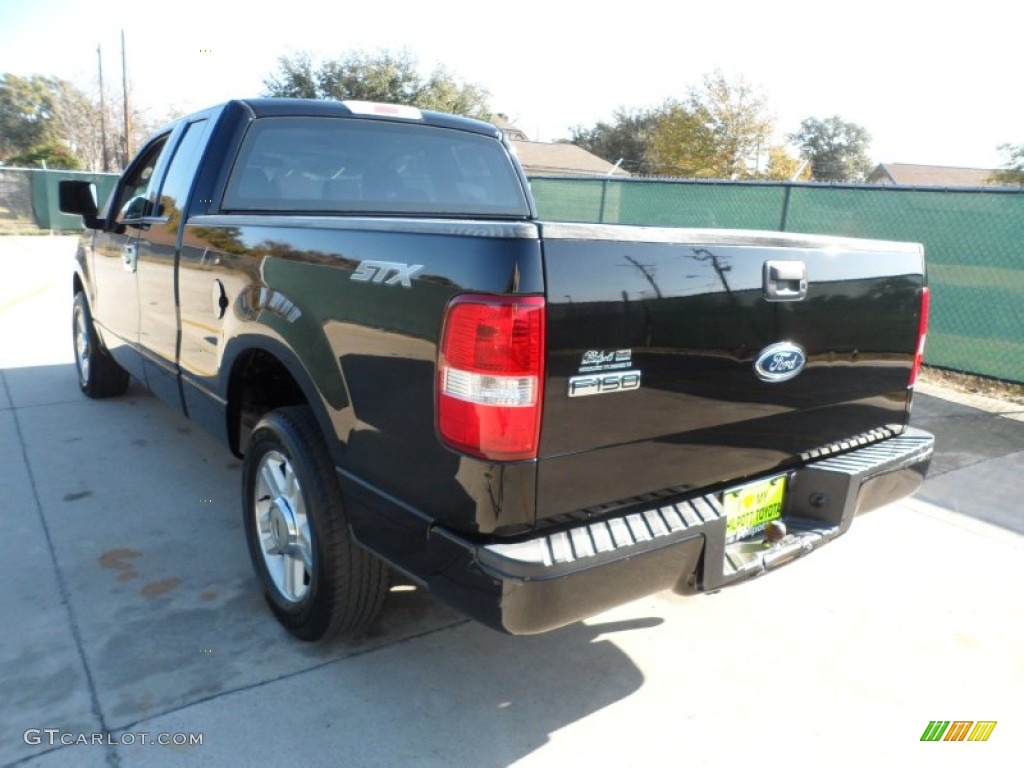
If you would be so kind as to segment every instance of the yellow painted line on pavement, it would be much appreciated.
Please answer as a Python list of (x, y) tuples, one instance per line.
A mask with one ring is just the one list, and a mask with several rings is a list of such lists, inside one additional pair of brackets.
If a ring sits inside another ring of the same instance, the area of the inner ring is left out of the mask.
[(214, 334), (220, 334), (221, 330), (220, 328), (215, 327), (198, 322), (186, 319), (182, 319), (182, 324), (192, 326)]
[(16, 305), (30, 299), (54, 288), (57, 284), (55, 281), (44, 286), (35, 289), (29, 292), (3, 303), (0, 303), (0, 314)]

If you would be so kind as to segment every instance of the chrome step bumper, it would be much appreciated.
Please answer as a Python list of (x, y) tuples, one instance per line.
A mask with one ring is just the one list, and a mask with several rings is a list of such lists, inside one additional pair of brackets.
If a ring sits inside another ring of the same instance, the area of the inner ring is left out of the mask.
[[(647, 594), (671, 588), (684, 593), (714, 590), (756, 576), (808, 553), (848, 530), (855, 516), (912, 494), (922, 484), (934, 449), (933, 435), (910, 427), (899, 435), (810, 461), (790, 472), (784, 518), (788, 533), (777, 543), (757, 538), (726, 544), (726, 517), (718, 492), (591, 522), (522, 541), (475, 545), (439, 527), (431, 531), (431, 547), (445, 565), (429, 581), (431, 588), (486, 623), (514, 634), (529, 634), (555, 628)], [(489, 593), (497, 602), (473, 607), (483, 593)]]

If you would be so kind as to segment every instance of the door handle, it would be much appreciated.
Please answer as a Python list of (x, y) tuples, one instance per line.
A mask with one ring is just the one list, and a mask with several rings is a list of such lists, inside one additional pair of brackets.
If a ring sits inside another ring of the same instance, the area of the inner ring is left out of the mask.
[(136, 272), (138, 252), (136, 244), (130, 243), (125, 245), (122, 251), (123, 264), (125, 271), (132, 273)]
[(794, 261), (769, 260), (764, 262), (763, 269), (763, 290), (765, 299), (769, 301), (799, 301), (806, 297), (808, 286), (806, 264), (801, 261)]

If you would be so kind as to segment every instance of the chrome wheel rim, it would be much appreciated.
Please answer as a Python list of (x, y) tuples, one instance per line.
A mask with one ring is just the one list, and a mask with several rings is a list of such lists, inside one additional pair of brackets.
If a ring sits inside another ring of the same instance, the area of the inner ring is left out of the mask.
[(256, 472), (253, 510), (260, 550), (269, 577), (280, 597), (288, 603), (300, 603), (309, 592), (313, 569), (312, 540), (306, 508), (298, 478), (288, 458), (277, 451), (271, 451), (262, 457)]
[(74, 313), (74, 341), (76, 360), (80, 381), (83, 386), (89, 382), (89, 334), (83, 317), (83, 313), (80, 307), (76, 307)]

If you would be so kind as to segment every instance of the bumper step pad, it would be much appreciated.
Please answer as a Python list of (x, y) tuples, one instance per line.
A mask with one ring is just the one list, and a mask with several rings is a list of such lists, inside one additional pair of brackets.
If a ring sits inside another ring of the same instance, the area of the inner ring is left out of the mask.
[(513, 634), (530, 634), (570, 623), (639, 597), (669, 588), (681, 593), (712, 591), (756, 576), (810, 552), (846, 531), (856, 515), (912, 494), (923, 481), (933, 452), (934, 437), (920, 430), (908, 429), (895, 436), (879, 439), (884, 433), (852, 439), (844, 452), (834, 453), (831, 445), (804, 466), (790, 471), (782, 519), (787, 532), (778, 542), (768, 542), (761, 536), (726, 544), (727, 518), (718, 492), (675, 502), (658, 504), (524, 540), (483, 544), (470, 542), (437, 526), (430, 532), (438, 565), (429, 586), (483, 622)]
[(522, 542), (485, 545), (478, 551), (481, 562), (501, 573), (521, 578), (550, 577), (645, 552), (702, 534), (708, 539), (707, 565), (716, 553), (722, 564), (721, 573), (705, 572), (704, 587), (713, 589), (732, 581), (778, 565), (813, 549), (844, 531), (855, 513), (859, 487), (869, 480), (926, 461), (932, 452), (933, 436), (910, 428), (904, 434), (814, 461), (793, 473), (786, 519), (788, 533), (780, 542), (768, 543), (762, 539), (746, 540), (724, 546), (725, 513), (719, 495), (715, 493), (589, 523)]

